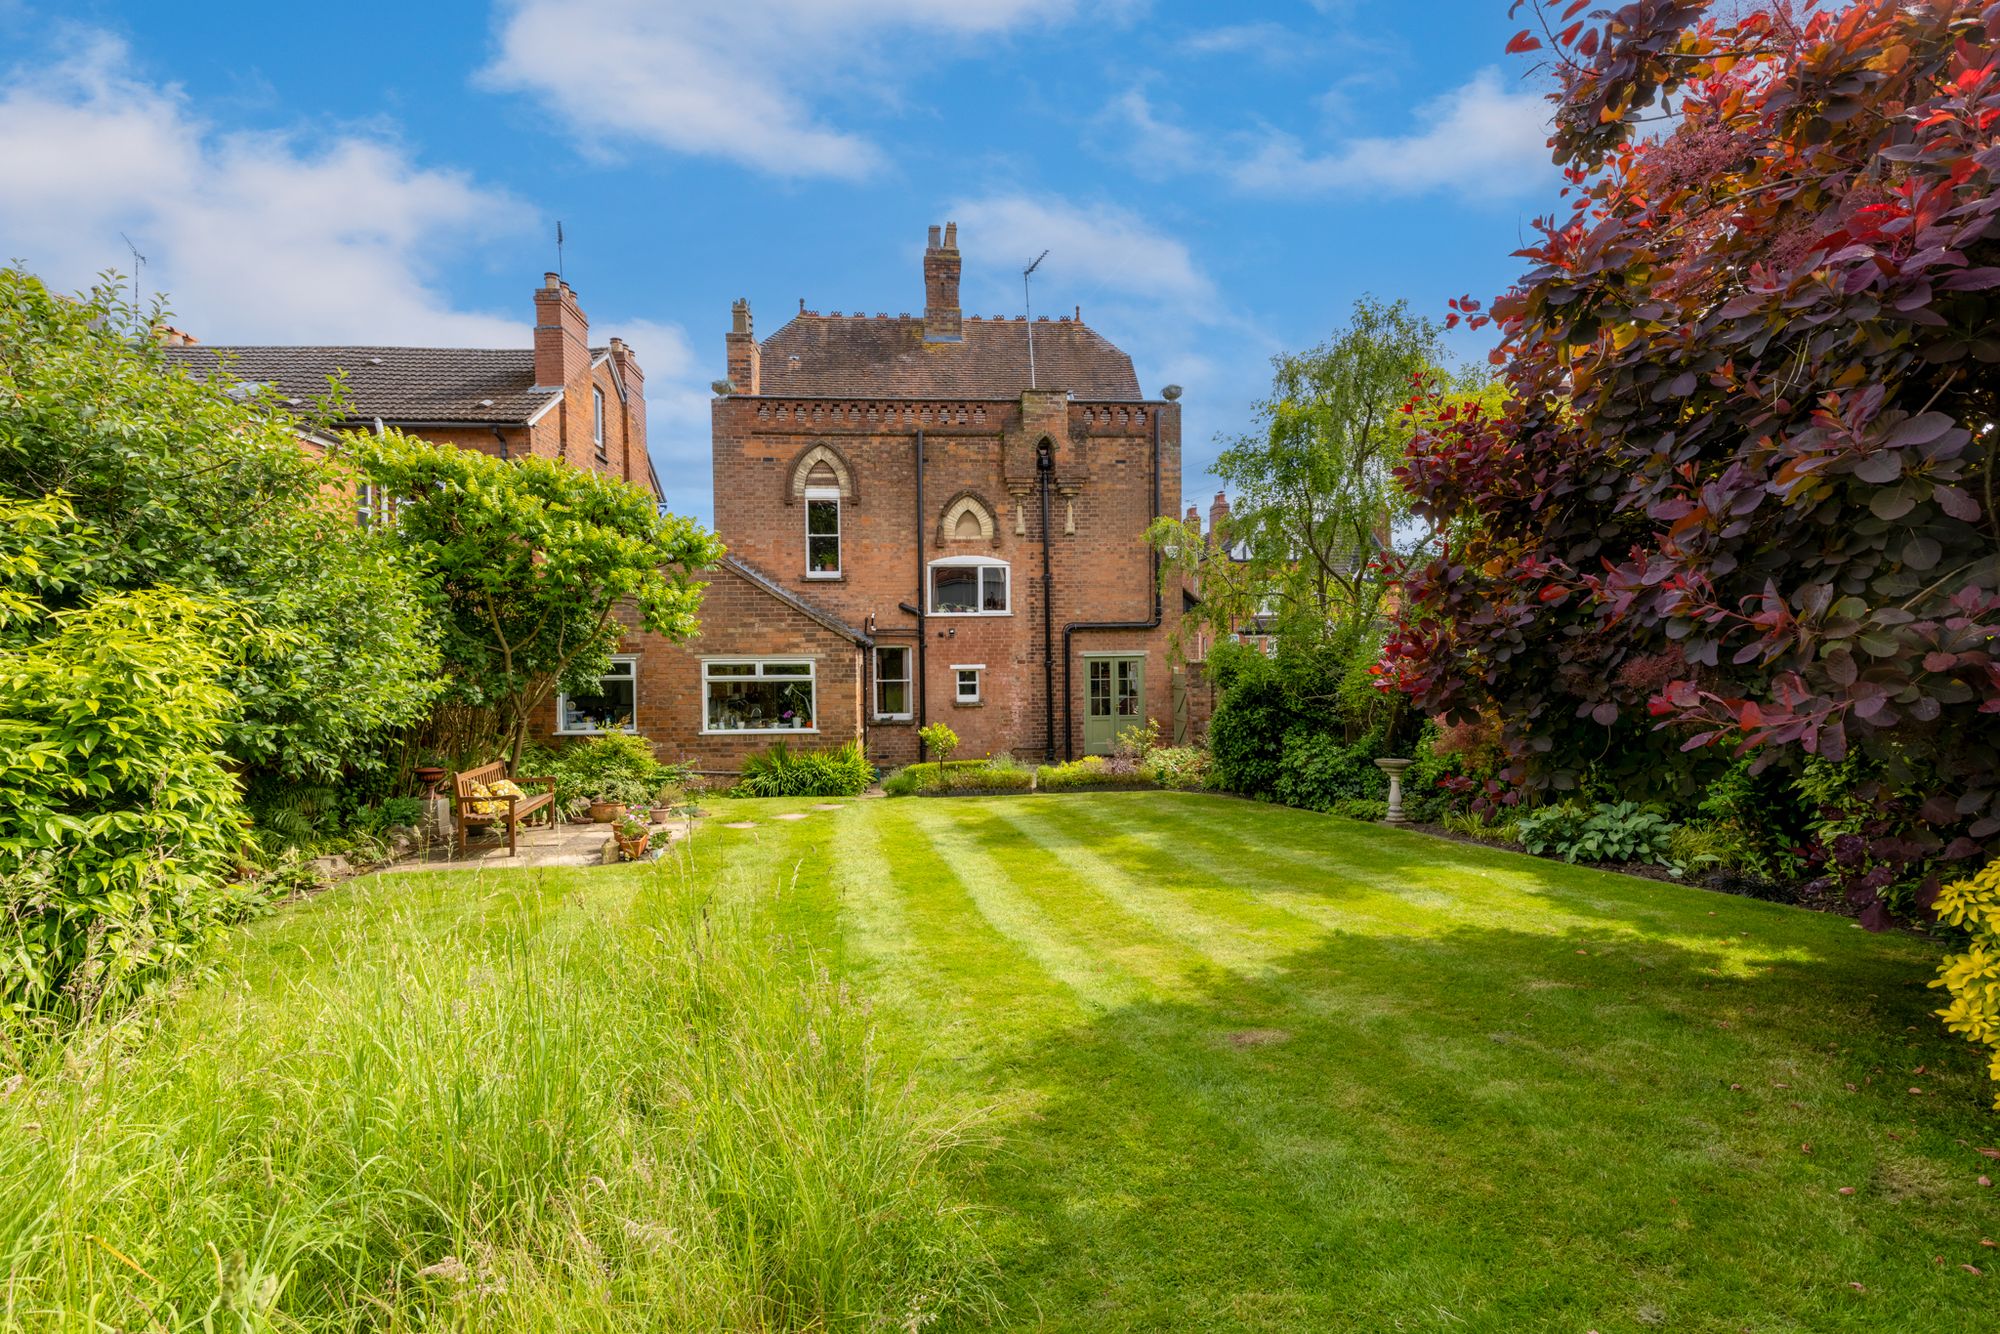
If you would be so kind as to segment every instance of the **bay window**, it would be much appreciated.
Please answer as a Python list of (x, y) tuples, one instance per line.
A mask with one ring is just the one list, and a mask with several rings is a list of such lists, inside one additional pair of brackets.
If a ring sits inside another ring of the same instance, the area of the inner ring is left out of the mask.
[(1010, 572), (1007, 563), (981, 557), (949, 557), (932, 563), (930, 567), (929, 612), (934, 615), (1001, 615), (1010, 612)]
[(814, 665), (810, 659), (782, 659), (712, 659), (703, 661), (704, 733), (751, 732), (769, 733), (816, 732), (816, 687)]

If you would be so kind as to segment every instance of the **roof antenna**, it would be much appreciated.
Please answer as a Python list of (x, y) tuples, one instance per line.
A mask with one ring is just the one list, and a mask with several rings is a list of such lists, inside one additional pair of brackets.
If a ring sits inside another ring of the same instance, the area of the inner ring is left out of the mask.
[(1028, 344), (1028, 352), (1030, 367), (1030, 389), (1037, 388), (1034, 348), (1034, 335), (1031, 299), (1030, 278), (1032, 274), (1046, 258), (1049, 252), (1046, 248), (1034, 261), (1023, 270), (1024, 294), (1024, 313), (1027, 326)]
[(561, 220), (556, 221), (556, 240), (558, 255), (558, 275), (559, 281), (565, 281), (563, 253), (564, 245), (564, 230)]
[(133, 258), (134, 263), (133, 280), (133, 314), (135, 325), (140, 317), (141, 287), (139, 270), (147, 262), (147, 258), (139, 252), (136, 246), (122, 230), (120, 236), (125, 242)]

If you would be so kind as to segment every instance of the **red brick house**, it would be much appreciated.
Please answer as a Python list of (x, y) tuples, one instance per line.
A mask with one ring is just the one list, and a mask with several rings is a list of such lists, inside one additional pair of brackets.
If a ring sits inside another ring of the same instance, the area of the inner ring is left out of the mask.
[[(1109, 750), (1118, 731), (1151, 718), (1170, 728), (1178, 685), (1167, 647), (1181, 600), (1163, 600), (1145, 528), (1180, 496), (1179, 405), (1143, 394), (1129, 356), (1077, 319), (982, 318), (961, 313), (956, 226), (933, 227), (923, 263), (926, 306), (921, 316), (807, 311), (759, 343), (747, 301), (736, 301), (712, 418), (716, 529), (731, 554), (711, 576), (701, 637), (684, 646), (633, 635), (603, 696), (666, 757), (725, 772), (780, 739), (813, 749), (856, 739), (884, 766), (918, 759), (917, 727), (941, 719), (962, 737), (961, 755), (1010, 754), (1026, 762)], [(562, 699), (554, 732), (590, 732), (601, 719)]]
[[(265, 385), (300, 407), (326, 395), (330, 376), (343, 374), (347, 394), (338, 426), (355, 431), (393, 426), (415, 436), (507, 458), (538, 455), (620, 478), (660, 495), (647, 448), (643, 373), (631, 348), (614, 336), (603, 347), (590, 347), (588, 320), (571, 288), (552, 272), (534, 292), (535, 326), (530, 347), (481, 349), (374, 346), (240, 346), (199, 344), (184, 334), (169, 330), (168, 357), (201, 374), (223, 366), (241, 382)], [(365, 525), (382, 519), (381, 498), (365, 485), (355, 495), (357, 519)], [(322, 450), (333, 442), (307, 438), (307, 448)]]

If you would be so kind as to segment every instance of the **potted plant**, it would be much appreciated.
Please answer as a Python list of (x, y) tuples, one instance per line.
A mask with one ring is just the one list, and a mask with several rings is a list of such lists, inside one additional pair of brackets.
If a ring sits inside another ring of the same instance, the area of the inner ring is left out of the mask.
[(614, 792), (604, 792), (592, 797), (589, 806), (589, 818), (594, 823), (608, 823), (617, 821), (625, 815), (626, 805)]
[(664, 824), (672, 817), (683, 787), (690, 775), (686, 765), (662, 765), (657, 768), (649, 813), (653, 824)]
[(613, 825), (613, 836), (624, 861), (637, 861), (643, 857), (650, 843), (651, 829), (647, 824), (635, 815), (626, 815), (617, 819)]

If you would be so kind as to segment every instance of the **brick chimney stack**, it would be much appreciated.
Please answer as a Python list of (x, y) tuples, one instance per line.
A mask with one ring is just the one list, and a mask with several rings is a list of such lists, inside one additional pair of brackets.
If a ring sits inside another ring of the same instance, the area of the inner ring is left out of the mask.
[(1230, 515), (1230, 507), (1224, 492), (1218, 491), (1215, 496), (1210, 508), (1210, 538), (1217, 546), (1226, 547), (1230, 544), (1227, 533)]
[(739, 298), (732, 305), (732, 326), (726, 337), (727, 379), (734, 385), (736, 394), (755, 395), (760, 393), (761, 350), (754, 337), (751, 308), (747, 299)]
[(925, 296), (924, 336), (926, 341), (958, 341), (962, 339), (962, 314), (959, 297), (961, 260), (957, 244), (955, 221), (944, 225), (941, 245), (939, 228), (934, 225), (929, 228), (929, 242), (924, 259)]
[(1197, 536), (1202, 530), (1202, 522), (1200, 512), (1197, 506), (1191, 504), (1186, 508), (1185, 523)]
[(588, 374), (590, 360), (587, 317), (578, 304), (575, 293), (555, 272), (545, 273), (544, 285), (535, 291), (534, 368), (536, 389), (547, 391), (559, 389), (577, 382)]
[(614, 336), (609, 341), (611, 359), (624, 385), (625, 393), (622, 407), (626, 416), (625, 449), (622, 464), (622, 476), (629, 481), (638, 481), (644, 476), (647, 455), (646, 410), (644, 391), (644, 375), (633, 351), (621, 338)]

